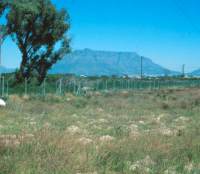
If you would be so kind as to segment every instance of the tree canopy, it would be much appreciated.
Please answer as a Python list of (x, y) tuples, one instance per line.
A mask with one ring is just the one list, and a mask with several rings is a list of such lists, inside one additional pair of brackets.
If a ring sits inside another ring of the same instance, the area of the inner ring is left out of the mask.
[(9, 10), (7, 14), (7, 34), (11, 36), (13, 40), (17, 45), (22, 54), (22, 59), (19, 71), (17, 72), (16, 77), (19, 82), (26, 78), (29, 79), (35, 75), (40, 83), (43, 81), (46, 76), (48, 71), (58, 60), (62, 59), (63, 56), (70, 51), (70, 45), (69, 47), (70, 40), (67, 36), (67, 32), (70, 27), (69, 16), (65, 9), (57, 10), (50, 0), (13, 0), (9, 5)]
[(0, 18), (3, 13), (6, 7), (6, 2), (3, 0), (1, 0), (0, 3)]

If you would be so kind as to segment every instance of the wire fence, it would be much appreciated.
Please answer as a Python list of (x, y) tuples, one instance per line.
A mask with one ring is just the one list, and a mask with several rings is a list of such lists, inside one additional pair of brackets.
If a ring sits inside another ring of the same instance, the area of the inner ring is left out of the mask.
[(25, 80), (23, 84), (17, 85), (14, 84), (12, 79), (1, 76), (0, 79), (0, 97), (6, 97), (10, 95), (16, 94), (23, 95), (34, 95), (45, 96), (48, 94), (62, 95), (66, 93), (71, 93), (75, 95), (85, 95), (90, 92), (94, 92), (96, 91), (100, 92), (107, 91), (134, 90), (132, 91), (147, 90), (171, 89), (177, 88), (181, 88), (200, 87), (200, 79), (162, 79), (156, 78), (146, 79), (124, 78), (93, 78), (95, 79), (87, 78), (59, 78), (61, 79), (46, 78), (41, 85), (37, 85), (27, 80)]

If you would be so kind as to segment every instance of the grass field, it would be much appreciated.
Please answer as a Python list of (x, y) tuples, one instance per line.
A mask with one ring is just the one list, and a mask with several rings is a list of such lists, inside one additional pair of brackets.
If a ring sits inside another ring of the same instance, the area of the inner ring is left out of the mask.
[(6, 108), (0, 108), (0, 174), (133, 174), (200, 174), (200, 168), (200, 89), (192, 88), (193, 89), (169, 90), (134, 92), (123, 91), (119, 92), (107, 92), (103, 93), (95, 92), (83, 97), (66, 94), (62, 96), (48, 95), (44, 98), (36, 97), (11, 95), (7, 101), (8, 104)]

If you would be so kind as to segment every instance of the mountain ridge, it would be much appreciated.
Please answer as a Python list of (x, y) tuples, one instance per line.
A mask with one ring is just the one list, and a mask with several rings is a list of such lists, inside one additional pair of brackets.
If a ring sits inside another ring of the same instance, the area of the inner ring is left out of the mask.
[(195, 76), (199, 77), (200, 75), (200, 68), (198, 69), (197, 69), (193, 71), (190, 73), (188, 73), (188, 75)]
[[(88, 49), (84, 49), (82, 50), (76, 50), (71, 53), (67, 55), (60, 61), (55, 65), (53, 67), (50, 71), (51, 74), (57, 74), (55, 73), (63, 74), (67, 73), (81, 75), (94, 76), (109, 75), (107, 76), (116, 75), (121, 76), (123, 75), (136, 76), (140, 75), (141, 68), (141, 56), (134, 52), (127, 52), (119, 51), (121, 52), (111, 51), (96, 50)], [(146, 57), (143, 57), (143, 67), (144, 75), (160, 76), (168, 74), (169, 75), (178, 75), (179, 73), (175, 71), (170, 70), (159, 65), (155, 63), (150, 59)]]
[[(113, 76), (111, 75), (121, 76), (125, 75), (132, 76), (140, 76), (141, 72), (141, 56), (135, 52), (117, 51), (94, 50), (86, 48), (87, 49), (81, 49), (72, 51), (71, 53), (66, 55), (63, 59), (58, 62), (49, 70), (49, 74), (73, 74), (77, 75), (96, 76)], [(155, 63), (151, 59), (147, 57), (143, 57), (143, 74), (146, 76), (162, 76), (166, 75), (171, 76), (176, 75), (180, 75), (181, 73), (176, 71), (170, 70)], [(0, 73), (8, 73), (13, 72), (16, 70), (0, 66)], [(189, 73), (193, 75), (195, 73)], [(200, 77), (200, 71), (199, 74)]]

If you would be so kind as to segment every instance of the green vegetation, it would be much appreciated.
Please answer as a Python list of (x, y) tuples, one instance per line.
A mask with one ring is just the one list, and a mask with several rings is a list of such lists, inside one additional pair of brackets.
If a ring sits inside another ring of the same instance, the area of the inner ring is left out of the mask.
[(129, 174), (133, 173), (146, 174), (153, 174), (157, 173), (170, 174), (195, 174), (200, 173), (200, 122), (199, 118), (200, 106), (200, 90), (196, 88), (192, 89), (176, 89), (152, 91), (136, 91), (106, 92), (102, 93), (96, 92), (91, 93), (84, 97), (76, 96), (66, 93), (61, 96), (47, 94), (46, 97), (34, 96), (26, 96), (10, 95), (7, 101), (8, 104), (6, 108), (0, 108), (0, 173), (5, 174), (37, 173), (46, 174), (64, 173), (67, 174)]
[[(7, 4), (6, 24), (5, 24), (4, 28), (6, 28), (4, 35), (11, 36), (12, 40), (16, 43), (22, 55), (22, 59), (19, 70), (16, 74), (16, 78), (17, 82), (22, 82), (26, 79), (37, 78), (40, 85), (46, 76), (49, 69), (59, 60), (70, 51), (69, 44), (70, 40), (68, 38), (67, 33), (70, 27), (69, 20), (69, 16), (65, 10), (57, 10), (50, 0), (15, 0), (11, 1), (5, 0), (0, 3), (0, 15), (2, 14)], [(3, 32), (0, 25), (0, 34)]]
[(0, 3), (0, 18), (3, 13), (6, 7), (6, 4), (4, 0), (2, 0)]

